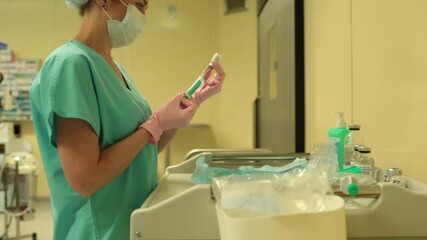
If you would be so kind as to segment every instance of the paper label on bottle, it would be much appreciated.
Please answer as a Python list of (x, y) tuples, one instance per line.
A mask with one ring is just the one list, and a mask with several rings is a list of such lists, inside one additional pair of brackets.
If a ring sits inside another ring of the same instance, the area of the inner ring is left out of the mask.
[(339, 167), (342, 168), (342, 166), (340, 166), (340, 138), (329, 137), (327, 141), (335, 146), (335, 151)]
[(372, 166), (368, 165), (359, 164), (355, 164), (355, 166), (360, 168), (362, 172), (362, 174), (367, 175), (371, 175), (372, 171)]

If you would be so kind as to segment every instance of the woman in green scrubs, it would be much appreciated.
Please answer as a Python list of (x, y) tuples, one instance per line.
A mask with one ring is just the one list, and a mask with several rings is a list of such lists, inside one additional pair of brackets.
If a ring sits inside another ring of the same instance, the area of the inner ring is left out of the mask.
[[(213, 66), (218, 74), (207, 79), (204, 85), (188, 100), (183, 97), (183, 93), (178, 94), (153, 113), (125, 70), (111, 57), (111, 49), (128, 45), (142, 31), (148, 0), (66, 0), (68, 5), (79, 9), (83, 18), (80, 30), (75, 37), (52, 52), (45, 61), (30, 90), (30, 95), (34, 125), (51, 195), (51, 203), (54, 222), (54, 239), (88, 240), (93, 239), (130, 239), (130, 212), (140, 207), (157, 183), (157, 162), (158, 152), (168, 144), (178, 128), (188, 125), (200, 104), (209, 97), (219, 92), (225, 75), (219, 63), (215, 62)], [(180, 103), (184, 103), (185, 107), (180, 107)]]

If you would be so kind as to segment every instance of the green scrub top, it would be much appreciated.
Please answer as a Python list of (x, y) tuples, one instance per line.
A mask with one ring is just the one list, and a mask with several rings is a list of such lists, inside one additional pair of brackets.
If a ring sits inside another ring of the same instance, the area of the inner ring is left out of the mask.
[[(125, 78), (128, 88), (124, 86), (110, 65), (96, 52), (79, 41), (71, 40), (57, 49), (47, 58), (30, 89), (30, 96), (34, 126), (51, 195), (51, 203), (54, 222), (54, 240), (68, 239), (72, 240), (83, 239), (87, 240), (96, 239), (121, 240), (130, 238), (130, 218), (132, 211), (140, 207), (153, 189), (157, 183), (157, 146), (147, 144), (138, 154), (125, 171), (87, 198), (81, 196), (71, 188), (64, 175), (56, 146), (56, 138), (54, 118), (55, 114), (62, 117), (82, 119), (92, 126), (93, 130), (98, 136), (101, 149), (106, 148), (124, 138), (133, 132), (151, 115), (151, 111), (146, 101), (138, 92), (130, 77), (121, 66), (117, 65)], [(119, 157), (116, 161), (122, 161)]]

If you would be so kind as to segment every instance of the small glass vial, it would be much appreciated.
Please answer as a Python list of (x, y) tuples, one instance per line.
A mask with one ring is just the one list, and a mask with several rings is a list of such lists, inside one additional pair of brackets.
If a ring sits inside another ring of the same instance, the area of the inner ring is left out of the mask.
[(359, 159), (361, 155), (359, 151), (359, 147), (362, 147), (358, 145), (355, 145), (354, 148), (351, 158), (350, 162), (350, 166), (355, 166), (358, 161), (358, 159)]
[(406, 179), (403, 175), (402, 177), (402, 170), (398, 168), (391, 168), (387, 169), (384, 177), (384, 181), (400, 185), (401, 186), (406, 187)]
[(349, 132), (345, 139), (344, 154), (344, 168), (351, 166), (351, 162), (353, 155), (355, 151), (355, 147), (360, 146), (364, 144), (364, 139), (360, 132), (361, 125), (357, 124), (349, 124), (348, 127), (350, 131)]
[(374, 159), (371, 155), (371, 148), (367, 146), (361, 146), (363, 147), (358, 147), (358, 150), (360, 154), (358, 158), (356, 159), (355, 160), (355, 166), (361, 168), (362, 172), (362, 174), (371, 176), (372, 178), (374, 174), (374, 167), (375, 167), (374, 163)]

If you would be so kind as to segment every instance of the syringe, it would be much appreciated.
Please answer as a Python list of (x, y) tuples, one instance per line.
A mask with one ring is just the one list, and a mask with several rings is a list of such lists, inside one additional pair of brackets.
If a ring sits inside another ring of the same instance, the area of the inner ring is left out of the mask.
[(212, 70), (212, 62), (215, 61), (219, 62), (221, 60), (222, 56), (217, 53), (215, 53), (212, 58), (206, 69), (193, 84), (190, 88), (186, 91), (185, 96), (186, 99), (190, 99), (194, 92), (203, 84), (205, 80), (206, 74)]

